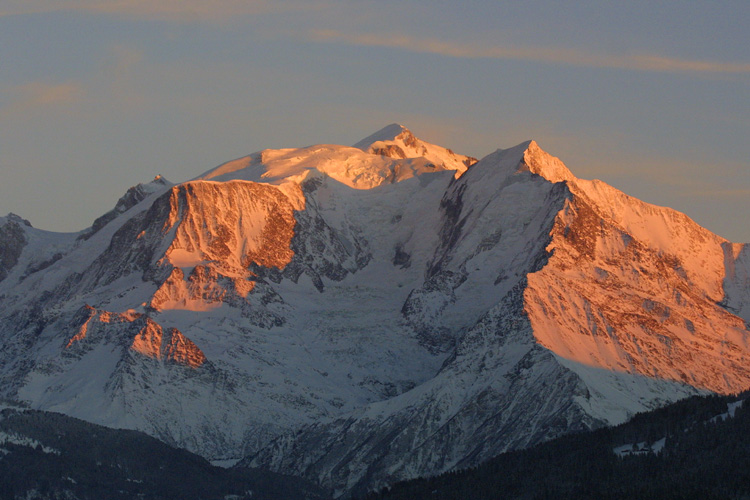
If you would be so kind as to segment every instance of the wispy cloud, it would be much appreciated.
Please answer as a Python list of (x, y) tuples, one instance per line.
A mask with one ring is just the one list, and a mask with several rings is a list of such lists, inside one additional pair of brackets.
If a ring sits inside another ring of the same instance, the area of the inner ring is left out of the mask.
[(219, 22), (228, 21), (239, 17), (279, 12), (316, 10), (324, 7), (328, 4), (320, 0), (225, 0), (213, 2), (202, 0), (111, 0), (107, 1), (97, 0), (7, 0), (0, 8), (0, 17), (7, 16), (63, 11), (85, 11), (121, 15), (136, 19), (165, 20), (183, 22), (204, 21)]
[(40, 81), (33, 81), (25, 84), (4, 89), (11, 96), (10, 103), (11, 109), (17, 111), (25, 111), (35, 109), (48, 109), (52, 107), (62, 106), (70, 104), (80, 100), (83, 96), (85, 92), (83, 86), (78, 82), (51, 83)]
[(666, 57), (650, 54), (622, 55), (604, 55), (582, 50), (553, 47), (520, 47), (470, 44), (442, 40), (434, 38), (419, 38), (405, 35), (385, 34), (351, 34), (333, 30), (314, 30), (309, 33), (311, 40), (323, 42), (335, 42), (363, 46), (383, 47), (407, 50), (413, 52), (437, 54), (456, 58), (521, 60), (564, 65), (625, 69), (638, 71), (743, 74), (750, 74), (750, 63), (725, 62), (692, 60)]
[(46, 80), (34, 80), (18, 85), (0, 88), (0, 103), (6, 116), (13, 115), (19, 118), (31, 113), (57, 111), (64, 111), (80, 113), (83, 109), (102, 108), (105, 103), (116, 102), (126, 110), (142, 109), (146, 102), (136, 81), (138, 68), (143, 66), (143, 53), (137, 50), (126, 46), (114, 46), (108, 63), (92, 73), (81, 75), (80, 79), (57, 82)]
[(750, 197), (750, 188), (711, 188), (702, 190), (698, 189), (680, 194), (688, 198), (697, 197), (705, 197), (721, 199), (730, 198), (743, 198)]

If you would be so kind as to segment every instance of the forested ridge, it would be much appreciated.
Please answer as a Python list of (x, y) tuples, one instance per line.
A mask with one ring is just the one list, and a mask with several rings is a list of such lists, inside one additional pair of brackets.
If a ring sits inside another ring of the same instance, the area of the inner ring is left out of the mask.
[[(565, 436), (532, 448), (503, 454), (475, 468), (403, 482), (366, 496), (365, 500), (534, 499), (750, 499), (750, 405), (738, 406), (732, 419), (727, 414), (728, 404), (748, 397), (746, 393), (738, 396), (722, 396), (693, 397), (654, 411), (637, 415), (628, 422), (616, 427)], [(646, 448), (663, 438), (665, 444), (657, 454), (651, 451), (616, 454), (613, 449), (629, 444)]]
[(321, 490), (301, 479), (250, 469), (231, 470), (213, 466), (200, 456), (171, 446), (137, 431), (111, 429), (55, 413), (7, 408), (0, 410), (0, 499), (123, 499), (169, 500), (178, 499), (303, 499), (314, 500), (326, 497)]

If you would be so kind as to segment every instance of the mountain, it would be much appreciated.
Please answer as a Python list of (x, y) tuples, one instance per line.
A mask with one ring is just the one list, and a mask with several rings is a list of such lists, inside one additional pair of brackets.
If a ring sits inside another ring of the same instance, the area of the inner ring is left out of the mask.
[(0, 396), (111, 427), (136, 429), (211, 459), (245, 458), (241, 464), (308, 478), (341, 495), (357, 494), (399, 480), (478, 464), (504, 451), (526, 447), (567, 433), (621, 423), (634, 414), (696, 394), (737, 392), (750, 386), (748, 335), (750, 328), (750, 249), (715, 236), (679, 212), (641, 202), (599, 181), (580, 180), (533, 141), (497, 151), (478, 161), (418, 139), (401, 125), (391, 125), (351, 147), (332, 145), (262, 151), (221, 165), (187, 182), (174, 185), (161, 178), (132, 188), (90, 228), (74, 235), (39, 231), (14, 214), (0, 219)]
[[(394, 477), (409, 477), (475, 465), (504, 451), (529, 446), (567, 432), (620, 423), (630, 415), (704, 390), (728, 393), (747, 388), (747, 322), (718, 303), (738, 301), (748, 286), (727, 288), (729, 261), (739, 268), (737, 247), (701, 228), (682, 214), (643, 203), (599, 182), (578, 180), (559, 162), (531, 142), (487, 156), (448, 187), (440, 202), (439, 245), (424, 265), (425, 284), (412, 290), (401, 311), (417, 332), (451, 353), (435, 376), (408, 392), (373, 404), (334, 422), (316, 423), (289, 437), (283, 437), (244, 463), (302, 475), (339, 488), (337, 493), (388, 483)], [(449, 332), (461, 332), (450, 345)]]
[(59, 414), (25, 409), (12, 404), (0, 403), (0, 499), (32, 498), (43, 499), (69, 498), (74, 499), (193, 499), (209, 498), (222, 499), (272, 499), (287, 498), (318, 500), (326, 498), (317, 488), (299, 479), (251, 469), (231, 470), (213, 466), (203, 458), (183, 450), (176, 449), (140, 432), (109, 429)]

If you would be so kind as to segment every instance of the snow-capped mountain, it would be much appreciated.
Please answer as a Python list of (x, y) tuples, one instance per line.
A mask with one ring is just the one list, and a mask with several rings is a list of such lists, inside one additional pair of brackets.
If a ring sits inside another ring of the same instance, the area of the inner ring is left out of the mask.
[(61, 234), (36, 230), (17, 215), (0, 219), (0, 378), (3, 396), (108, 426), (138, 429), (211, 458), (249, 457), (243, 463), (314, 479), (340, 495), (405, 478), (476, 464), (504, 450), (526, 446), (570, 431), (623, 422), (629, 415), (699, 392), (731, 393), (750, 387), (750, 249), (716, 236), (676, 211), (640, 202), (599, 181), (583, 181), (532, 141), (497, 151), (478, 161), (420, 140), (401, 125), (391, 125), (351, 147), (328, 145), (264, 151), (223, 164), (188, 182), (173, 185), (162, 178), (130, 189), (114, 208), (81, 233)]

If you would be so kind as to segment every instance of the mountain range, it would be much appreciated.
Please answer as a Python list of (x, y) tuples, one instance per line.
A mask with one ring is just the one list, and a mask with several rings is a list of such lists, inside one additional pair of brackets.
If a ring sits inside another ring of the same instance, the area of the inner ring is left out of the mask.
[(138, 430), (213, 460), (241, 460), (237, 466), (259, 468), (310, 479), (337, 496), (355, 495), (400, 480), (476, 465), (505, 451), (527, 447), (567, 433), (622, 423), (634, 414), (697, 394), (732, 394), (750, 387), (750, 246), (724, 240), (677, 211), (639, 201), (600, 181), (581, 180), (532, 140), (476, 160), (420, 139), (394, 123), (350, 147), (334, 145), (263, 151), (228, 162), (175, 186), (162, 177), (130, 188), (112, 209), (78, 234), (41, 231), (13, 213), (0, 219), (0, 397), (110, 427)]

